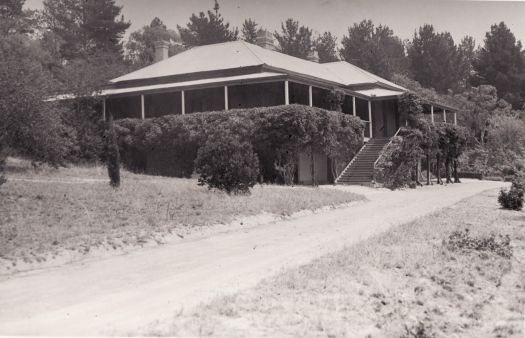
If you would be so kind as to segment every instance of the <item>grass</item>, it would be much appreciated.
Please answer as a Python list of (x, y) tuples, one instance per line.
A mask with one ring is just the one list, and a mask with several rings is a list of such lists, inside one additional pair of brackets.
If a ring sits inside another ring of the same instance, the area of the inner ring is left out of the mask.
[(7, 173), (8, 182), (0, 187), (0, 266), (3, 261), (14, 265), (19, 260), (26, 262), (40, 261), (64, 251), (87, 253), (95, 247), (114, 249), (153, 242), (161, 243), (166, 234), (179, 234), (184, 235), (215, 224), (225, 224), (242, 217), (268, 213), (287, 216), (304, 209), (317, 209), (324, 206), (334, 206), (362, 199), (358, 194), (305, 187), (255, 186), (250, 196), (235, 196), (209, 190), (197, 185), (197, 180), (155, 177), (132, 174), (124, 171), (121, 189), (110, 188), (104, 167), (79, 167), (55, 169), (45, 167), (35, 170), (23, 161), (9, 159)]
[[(497, 192), (492, 190), (463, 201), (453, 207), (393, 229), (386, 233), (334, 254), (326, 256), (300, 268), (290, 270), (262, 282), (254, 289), (219, 298), (188, 313), (178, 314), (170, 332), (152, 332), (160, 335), (271, 336), (392, 337), (522, 337), (525, 299), (525, 213), (502, 210), (497, 204)], [(506, 235), (509, 235), (512, 257), (508, 257), (509, 250)]]

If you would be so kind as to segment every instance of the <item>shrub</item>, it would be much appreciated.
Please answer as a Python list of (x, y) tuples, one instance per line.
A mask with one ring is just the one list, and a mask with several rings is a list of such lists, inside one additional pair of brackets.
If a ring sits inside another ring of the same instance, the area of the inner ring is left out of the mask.
[(0, 186), (6, 182), (5, 175), (4, 177), (5, 166), (6, 156), (3, 148), (1, 142), (0, 145)]
[(466, 250), (487, 251), (492, 252), (500, 256), (507, 258), (512, 257), (512, 248), (510, 245), (510, 238), (508, 235), (504, 236), (492, 234), (485, 236), (475, 237), (470, 234), (468, 228), (463, 231), (455, 231), (449, 235), (448, 241), (446, 243), (447, 248), (452, 251)]
[(257, 178), (259, 174), (259, 161), (253, 150), (253, 147), (248, 142), (240, 140), (230, 135), (226, 135), (217, 133), (209, 137), (205, 144), (199, 149), (197, 157), (195, 161), (196, 170), (199, 175), (199, 185), (207, 185), (209, 189), (216, 188), (224, 191), (230, 194), (249, 193), (249, 189), (257, 183)]
[(132, 171), (145, 171), (152, 174), (181, 177), (188, 177), (192, 174), (198, 151), (210, 136), (218, 130), (252, 146), (259, 160), (261, 179), (266, 182), (276, 183), (293, 183), (299, 152), (307, 152), (312, 148), (327, 155), (332, 161), (346, 164), (363, 143), (363, 127), (359, 118), (318, 108), (300, 105), (281, 106), (198, 113), (183, 115), (168, 115), (157, 118), (143, 120), (135, 119), (123, 119), (115, 122), (123, 164)]
[(519, 211), (523, 208), (524, 198), (524, 192), (517, 189), (511, 188), (509, 191), (501, 190), (498, 197), (498, 201), (503, 208), (506, 209)]

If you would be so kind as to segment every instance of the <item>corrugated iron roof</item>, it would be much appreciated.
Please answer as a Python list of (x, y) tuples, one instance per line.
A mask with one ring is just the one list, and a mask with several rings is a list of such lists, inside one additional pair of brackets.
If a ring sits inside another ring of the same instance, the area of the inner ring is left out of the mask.
[(272, 70), (295, 74), (318, 79), (343, 86), (362, 84), (377, 84), (404, 90), (404, 88), (361, 69), (344, 61), (322, 64), (298, 58), (278, 52), (269, 50), (243, 41), (235, 41), (210, 45), (195, 47), (167, 59), (112, 80), (112, 83), (127, 81), (140, 80), (210, 71), (238, 69), (246, 67), (265, 66)]
[(262, 73), (257, 73), (234, 76), (226, 77), (219, 77), (171, 83), (167, 83), (134, 87), (116, 88), (110, 88), (102, 90), (99, 95), (103, 96), (124, 94), (136, 92), (144, 92), (168, 89), (174, 89), (220, 83), (228, 84), (229, 83), (239, 83), (250, 82), (250, 80), (265, 79), (276, 78), (285, 76), (285, 74), (270, 72), (260, 72)]

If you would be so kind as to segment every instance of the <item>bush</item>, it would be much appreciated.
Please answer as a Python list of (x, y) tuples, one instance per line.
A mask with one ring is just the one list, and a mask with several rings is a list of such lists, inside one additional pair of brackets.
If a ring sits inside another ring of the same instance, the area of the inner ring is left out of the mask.
[(501, 190), (498, 197), (498, 201), (503, 208), (506, 209), (519, 211), (523, 208), (524, 198), (524, 192), (516, 189), (511, 188), (509, 191)]
[(455, 231), (450, 235), (446, 243), (447, 249), (454, 251), (465, 250), (488, 251), (503, 257), (508, 258), (512, 257), (512, 248), (510, 245), (510, 238), (508, 235), (504, 236), (492, 234), (485, 236), (475, 237), (470, 234), (468, 228), (463, 231)]
[(198, 151), (210, 136), (218, 130), (240, 141), (250, 143), (259, 160), (261, 177), (263, 181), (271, 183), (290, 183), (294, 181), (295, 169), (299, 153), (309, 151), (313, 147), (315, 151), (322, 152), (335, 162), (347, 164), (363, 142), (363, 125), (358, 117), (301, 105), (281, 106), (198, 113), (183, 115), (168, 115), (157, 118), (143, 120), (135, 119), (123, 119), (115, 122), (123, 163), (129, 170), (178, 177), (189, 177), (193, 172)]
[(199, 175), (199, 185), (207, 185), (209, 189), (216, 188), (224, 191), (230, 194), (249, 193), (249, 189), (257, 183), (257, 178), (259, 174), (259, 161), (251, 146), (248, 142), (242, 141), (230, 135), (226, 135), (218, 133), (208, 138), (205, 144), (199, 149), (195, 163), (196, 170)]

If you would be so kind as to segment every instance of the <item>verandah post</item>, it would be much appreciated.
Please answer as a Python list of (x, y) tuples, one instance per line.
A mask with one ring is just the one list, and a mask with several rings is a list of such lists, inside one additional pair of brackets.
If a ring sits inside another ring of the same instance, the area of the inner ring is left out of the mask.
[(224, 86), (224, 98), (225, 106), (225, 110), (228, 110), (229, 109), (228, 94), (228, 86)]
[(285, 80), (285, 105), (289, 105), (289, 81), (287, 80)]
[(352, 96), (352, 100), (353, 112), (353, 116), (356, 116), (356, 97), (354, 96)]
[(183, 116), (185, 113), (185, 93), (183, 89), (181, 92), (181, 112)]
[(141, 98), (141, 119), (145, 120), (145, 103), (144, 96), (142, 93)]
[(434, 107), (435, 106), (431, 105), (431, 122), (434, 123)]
[(370, 100), (368, 100), (368, 110), (369, 128), (369, 137), (371, 138), (373, 137), (372, 126), (372, 104)]
[(445, 124), (447, 121), (446, 115), (446, 111), (447, 110), (443, 109), (443, 120)]
[(106, 121), (106, 98), (104, 98), (102, 104), (103, 120)]
[(309, 106), (312, 107), (313, 107), (313, 89), (311, 85), (309, 87)]

